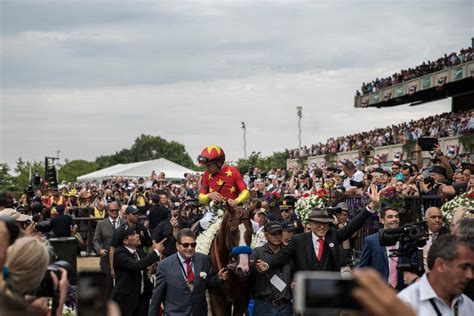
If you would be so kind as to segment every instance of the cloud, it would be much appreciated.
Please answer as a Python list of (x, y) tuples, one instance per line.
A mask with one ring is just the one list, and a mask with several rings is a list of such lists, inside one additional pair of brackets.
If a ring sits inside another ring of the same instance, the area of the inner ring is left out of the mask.
[(192, 1), (188, 2), (122, 1), (2, 1), (1, 66), (2, 81), (1, 110), (1, 160), (11, 163), (19, 157), (39, 160), (60, 148), (64, 157), (90, 159), (130, 146), (141, 133), (157, 135), (184, 143), (193, 157), (208, 143), (220, 143), (233, 161), (243, 155), (240, 122), (247, 122), (248, 152), (255, 150), (267, 154), (297, 145), (296, 106), (303, 106), (303, 142), (309, 145), (314, 142), (449, 110), (449, 99), (412, 108), (406, 106), (377, 110), (353, 109), (353, 95), (362, 82), (393, 73), (469, 45), (472, 34), (472, 6), (469, 1), (400, 1), (396, 2), (362, 1), (315, 2), (311, 1)]

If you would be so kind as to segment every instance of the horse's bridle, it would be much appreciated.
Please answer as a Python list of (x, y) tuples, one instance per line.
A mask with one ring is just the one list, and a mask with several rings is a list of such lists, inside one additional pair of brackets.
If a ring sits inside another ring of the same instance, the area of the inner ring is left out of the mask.
[[(222, 264), (220, 260), (220, 257), (218, 253), (217, 246), (217, 239), (219, 238), (215, 238), (213, 242), (214, 244), (214, 252), (216, 260), (218, 270), (219, 272), (222, 268)], [(240, 217), (240, 216), (237, 218), (232, 218), (227, 221), (230, 221), (228, 222), (237, 220), (241, 223), (245, 220), (250, 220), (250, 217)], [(231, 253), (230, 257), (232, 258), (233, 256)]]

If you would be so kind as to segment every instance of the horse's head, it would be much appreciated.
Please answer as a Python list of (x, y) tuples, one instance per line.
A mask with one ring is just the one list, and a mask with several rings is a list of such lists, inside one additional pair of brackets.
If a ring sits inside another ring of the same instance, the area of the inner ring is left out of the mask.
[(238, 206), (233, 208), (227, 204), (227, 210), (223, 222), (226, 227), (227, 234), (226, 235), (226, 247), (231, 250), (231, 262), (227, 267), (235, 272), (237, 276), (242, 277), (248, 276), (249, 268), (249, 256), (251, 252), (251, 248), (250, 247), (253, 229), (250, 220), (249, 213), (245, 208)]

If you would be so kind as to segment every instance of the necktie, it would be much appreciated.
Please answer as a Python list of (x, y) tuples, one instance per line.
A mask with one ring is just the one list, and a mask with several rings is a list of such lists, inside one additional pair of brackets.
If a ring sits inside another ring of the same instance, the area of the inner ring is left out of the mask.
[(117, 220), (113, 220), (112, 223), (114, 231), (117, 227)]
[[(397, 267), (398, 257), (390, 257), (388, 258), (389, 262), (389, 284), (395, 289), (398, 283), (398, 274)], [(390, 246), (389, 249), (397, 249), (397, 246)]]
[(195, 278), (191, 265), (191, 261), (190, 259), (186, 259), (186, 269), (187, 279), (189, 283), (193, 283)]
[(324, 239), (320, 238), (318, 240), (318, 252), (317, 257), (318, 261), (320, 261), (323, 253), (323, 240)]
[[(141, 295), (144, 291), (144, 279), (143, 270), (141, 271), (140, 272), (141, 279), (140, 284), (140, 293)], [(136, 252), (135, 250), (134, 255), (137, 260), (140, 260), (140, 258), (137, 251)]]

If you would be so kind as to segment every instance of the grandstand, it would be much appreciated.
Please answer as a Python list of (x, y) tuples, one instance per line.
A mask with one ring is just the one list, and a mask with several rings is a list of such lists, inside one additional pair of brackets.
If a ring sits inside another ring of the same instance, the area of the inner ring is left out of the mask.
[[(377, 108), (397, 106), (408, 103), (413, 106), (450, 97), (452, 98), (452, 111), (469, 110), (474, 103), (474, 60), (470, 58), (461, 62), (450, 65), (438, 71), (429, 73), (415, 78), (395, 83), (393, 85), (360, 95), (359, 92), (354, 99), (354, 107), (359, 108), (375, 107)], [(474, 46), (474, 39), (473, 37), (470, 51)]]
[[(361, 159), (368, 163), (381, 164), (383, 165), (395, 160), (411, 160), (416, 138), (423, 136), (429, 136), (438, 137), (441, 148), (446, 151), (455, 150), (455, 154), (473, 154), (474, 142), (473, 118), (474, 98), (474, 38), (472, 38), (472, 46), (466, 49), (461, 49), (459, 53), (446, 54), (434, 61), (425, 63), (416, 67), (409, 68), (384, 79), (378, 78), (370, 83), (362, 85), (362, 94), (358, 90), (354, 100), (354, 107), (359, 108), (374, 107), (378, 108), (409, 104), (413, 106), (450, 97), (452, 98), (451, 114), (447, 113), (437, 117), (442, 121), (432, 120), (424, 121), (426, 127), (414, 137), (405, 137), (407, 132), (406, 125), (420, 126), (420, 122), (413, 121), (394, 126), (342, 137), (329, 139), (325, 144), (313, 144), (310, 148), (304, 147), (289, 150), (290, 157), (287, 161), (287, 168), (296, 164), (311, 165), (319, 165), (344, 159)], [(457, 131), (450, 130), (444, 133), (433, 133), (427, 130), (426, 122), (437, 129), (442, 129), (441, 124), (448, 125), (446, 116), (451, 116), (455, 121), (462, 122), (463, 127)], [(375, 139), (382, 139), (381, 143), (372, 140), (375, 134)], [(429, 158), (429, 153), (424, 152), (425, 158)], [(404, 130), (403, 136), (397, 132)]]

